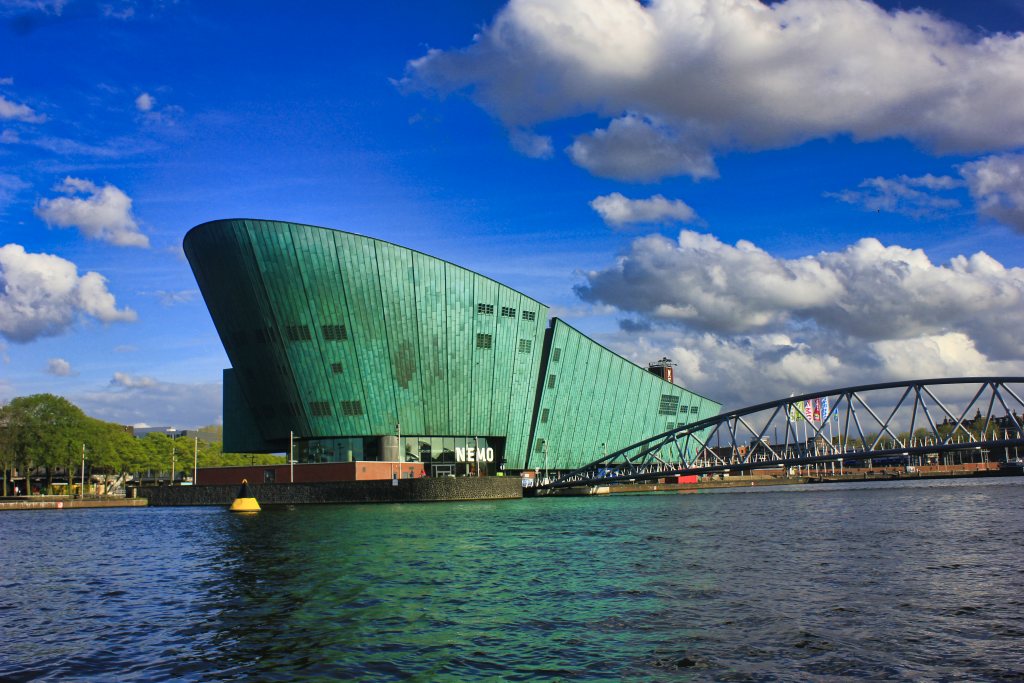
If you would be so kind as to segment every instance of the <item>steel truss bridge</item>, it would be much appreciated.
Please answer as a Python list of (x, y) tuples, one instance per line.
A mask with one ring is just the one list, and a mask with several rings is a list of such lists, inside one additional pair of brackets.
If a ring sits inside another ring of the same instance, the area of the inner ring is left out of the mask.
[(953, 453), (976, 453), (1024, 446), (1024, 377), (966, 377), (871, 384), (800, 395), (739, 409), (664, 432), (603, 456), (582, 467), (561, 476), (538, 488), (559, 488), (623, 482), (643, 482), (673, 476), (733, 472), (834, 462), (856, 462), (873, 459), (924, 456)]

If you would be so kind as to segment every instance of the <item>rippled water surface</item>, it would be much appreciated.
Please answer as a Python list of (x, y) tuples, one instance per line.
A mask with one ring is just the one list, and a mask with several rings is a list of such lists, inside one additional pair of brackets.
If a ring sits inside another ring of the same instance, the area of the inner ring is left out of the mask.
[(216, 508), (9, 512), (0, 515), (0, 679), (7, 680), (525, 680), (1022, 680), (1024, 674), (1024, 479), (774, 488), (703, 493), (439, 504), (295, 507), (239, 517)]

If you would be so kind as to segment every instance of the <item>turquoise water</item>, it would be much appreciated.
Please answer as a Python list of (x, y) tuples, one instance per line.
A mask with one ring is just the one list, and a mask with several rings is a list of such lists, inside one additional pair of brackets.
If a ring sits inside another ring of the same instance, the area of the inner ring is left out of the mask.
[(849, 678), (901, 680), (1020, 680), (1024, 675), (1024, 546), (1024, 480), (1000, 480), (790, 487), (679, 495), (646, 495), (443, 504), (297, 507), (238, 517), (216, 508), (19, 512), (0, 514), (0, 678), (7, 680), (414, 680), (795, 680)]

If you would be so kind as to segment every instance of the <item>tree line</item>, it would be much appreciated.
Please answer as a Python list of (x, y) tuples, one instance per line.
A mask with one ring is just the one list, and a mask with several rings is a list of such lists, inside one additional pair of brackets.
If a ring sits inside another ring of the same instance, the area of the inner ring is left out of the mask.
[[(81, 478), (82, 455), (84, 447), (86, 476), (97, 474), (113, 480), (125, 480), (128, 475), (140, 476), (146, 473), (169, 473), (172, 467), (172, 453), (176, 455), (174, 471), (177, 476), (192, 474), (196, 442), (190, 437), (176, 439), (166, 433), (154, 432), (137, 439), (127, 427), (90, 417), (68, 400), (50, 393), (15, 398), (0, 408), (0, 468), (2, 472), (2, 495), (9, 495), (12, 475), (15, 469), (21, 477), (41, 471), (47, 491), (51, 490), (57, 469), (76, 482)], [(224, 453), (220, 442), (198, 441), (198, 466), (203, 467), (281, 463), (281, 457), (267, 454)]]

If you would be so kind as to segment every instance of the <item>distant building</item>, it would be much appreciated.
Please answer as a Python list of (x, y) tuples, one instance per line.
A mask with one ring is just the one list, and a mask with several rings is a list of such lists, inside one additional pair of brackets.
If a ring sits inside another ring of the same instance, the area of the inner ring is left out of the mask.
[(657, 376), (607, 349), (549, 313), (548, 306), (470, 270), (394, 244), (346, 232), (300, 224), (253, 220), (220, 220), (193, 227), (183, 245), (232, 367), (224, 371), (224, 450), (230, 452), (288, 452), (294, 434), (297, 461), (305, 463), (376, 461), (418, 463), (427, 475), (574, 468), (645, 437), (717, 414), (721, 404), (672, 384), (662, 371)]

